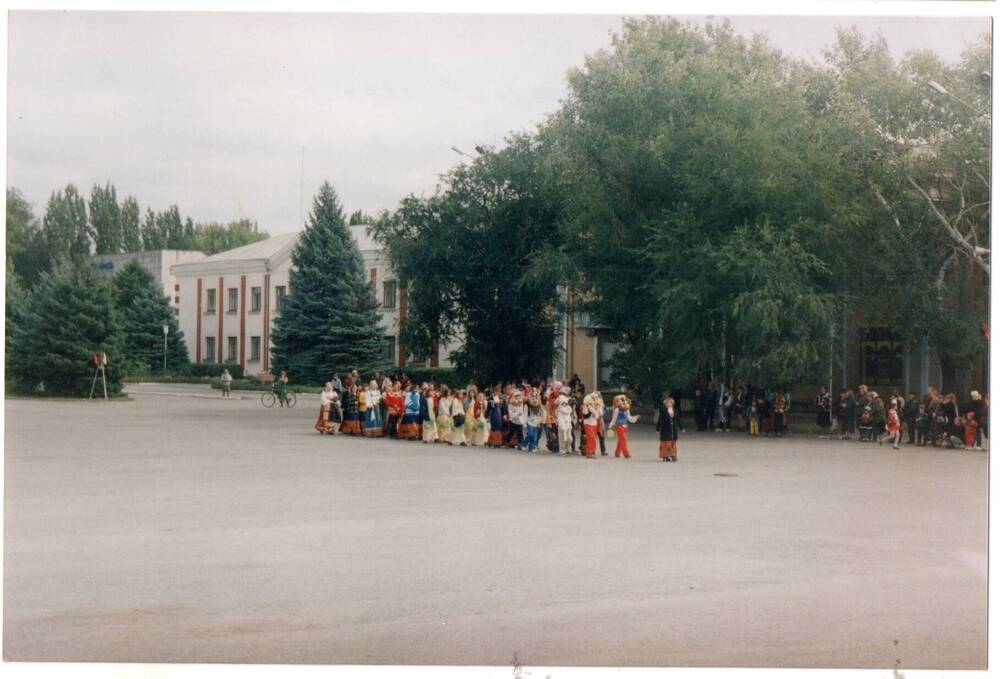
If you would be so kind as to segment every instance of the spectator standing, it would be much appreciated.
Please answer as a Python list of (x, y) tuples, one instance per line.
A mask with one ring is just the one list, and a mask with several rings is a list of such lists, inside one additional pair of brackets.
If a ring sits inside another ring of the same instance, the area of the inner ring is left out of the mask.
[(814, 398), (817, 411), (817, 426), (824, 430), (828, 430), (831, 425), (831, 396), (827, 390), (827, 386), (821, 385), (818, 395)]
[(222, 389), (222, 398), (230, 398), (230, 392), (233, 379), (227, 368), (224, 368), (223, 372), (220, 378)]
[(911, 445), (915, 443), (916, 425), (916, 421), (918, 413), (918, 405), (915, 393), (910, 392), (907, 397), (904, 405), (902, 409), (902, 419), (906, 429), (907, 435), (907, 444)]

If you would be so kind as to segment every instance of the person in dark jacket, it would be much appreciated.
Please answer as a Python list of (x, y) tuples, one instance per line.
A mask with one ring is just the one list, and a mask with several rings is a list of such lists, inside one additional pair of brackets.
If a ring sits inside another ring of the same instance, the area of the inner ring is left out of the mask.
[(705, 413), (706, 427), (707, 431), (712, 431), (715, 427), (719, 403), (719, 394), (714, 382), (710, 382), (706, 390), (703, 395), (703, 406)]
[(663, 462), (677, 462), (677, 443), (680, 426), (678, 419), (679, 412), (675, 409), (673, 398), (667, 397), (662, 402), (659, 408), (659, 415), (657, 425), (657, 429), (659, 433), (659, 457)]
[(843, 389), (840, 395), (839, 424), (841, 439), (847, 439), (854, 436), (857, 418), (857, 403), (853, 391), (849, 389)]
[(907, 433), (907, 444), (915, 444), (916, 426), (916, 422), (919, 406), (916, 396), (914, 392), (910, 392), (907, 396), (905, 403), (902, 410), (902, 419), (905, 425)]

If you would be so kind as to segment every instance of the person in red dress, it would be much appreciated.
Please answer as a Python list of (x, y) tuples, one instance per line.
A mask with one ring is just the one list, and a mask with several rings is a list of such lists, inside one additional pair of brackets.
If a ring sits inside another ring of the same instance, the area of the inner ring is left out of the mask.
[(879, 438), (879, 446), (888, 441), (893, 441), (893, 449), (899, 449), (899, 444), (901, 437), (901, 423), (897, 409), (896, 403), (892, 402), (886, 414), (886, 426), (887, 430), (885, 434)]

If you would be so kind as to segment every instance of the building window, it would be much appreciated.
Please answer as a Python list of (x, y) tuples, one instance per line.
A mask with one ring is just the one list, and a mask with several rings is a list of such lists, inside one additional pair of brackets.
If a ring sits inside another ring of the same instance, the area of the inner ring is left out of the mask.
[(228, 310), (231, 314), (237, 312), (238, 308), (238, 288), (228, 288)]
[(179, 284), (175, 284), (174, 286), (174, 290), (175, 292), (179, 292), (180, 288)]
[(251, 336), (250, 359), (252, 361), (260, 361), (261, 343), (261, 336)]
[(180, 300), (179, 296), (175, 296), (174, 299), (175, 304), (179, 304)]
[(387, 281), (383, 283), (383, 307), (387, 309), (394, 309), (396, 306), (396, 281)]
[(216, 363), (215, 352), (215, 338), (211, 336), (207, 336), (205, 339), (206, 352), (205, 353), (205, 362), (210, 363)]
[(216, 309), (216, 289), (209, 289), (205, 292), (207, 293), (206, 306), (206, 313), (215, 313)]
[(233, 336), (229, 336), (227, 339), (227, 361), (237, 361), (238, 359), (237, 353), (238, 349), (237, 344), (237, 337)]
[(283, 300), (286, 294), (286, 286), (275, 286), (275, 311), (280, 311), (282, 306)]
[(396, 360), (396, 338), (393, 336), (388, 336), (384, 338), (385, 345), (384, 346), (385, 350), (384, 359), (394, 364)]
[(904, 347), (898, 336), (887, 328), (874, 327), (862, 329), (860, 334), (861, 370), (861, 381), (869, 385), (903, 385), (903, 362)]
[(261, 299), (262, 301), (261, 288), (259, 287), (251, 287), (251, 312), (259, 312), (261, 309)]

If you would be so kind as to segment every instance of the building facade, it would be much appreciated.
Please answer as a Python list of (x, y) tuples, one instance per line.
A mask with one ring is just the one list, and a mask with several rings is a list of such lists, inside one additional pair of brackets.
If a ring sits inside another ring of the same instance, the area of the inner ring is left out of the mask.
[(181, 301), (181, 293), (178, 281), (171, 270), (174, 265), (199, 261), (206, 258), (206, 253), (199, 251), (173, 250), (159, 250), (109, 255), (95, 255), (90, 257), (90, 264), (104, 280), (110, 279), (130, 262), (136, 261), (152, 275), (157, 284), (161, 286), (164, 295), (168, 297), (174, 313), (179, 316)]
[[(291, 293), (289, 278), (292, 253), (300, 233), (289, 233), (190, 262), (172, 266), (172, 272), (179, 285), (180, 306), (179, 323), (187, 341), (190, 361), (198, 363), (239, 363), (249, 376), (270, 372), (271, 333), (276, 319), (280, 316), (282, 300)], [(414, 365), (399, 339), (406, 316), (406, 293), (400, 286), (384, 252), (369, 236), (367, 225), (348, 226), (363, 257), (366, 274), (381, 306), (381, 323), (384, 330), (386, 360), (397, 366)], [(452, 347), (441, 347), (430, 357), (428, 364), (433, 367), (451, 367), (445, 352)]]

